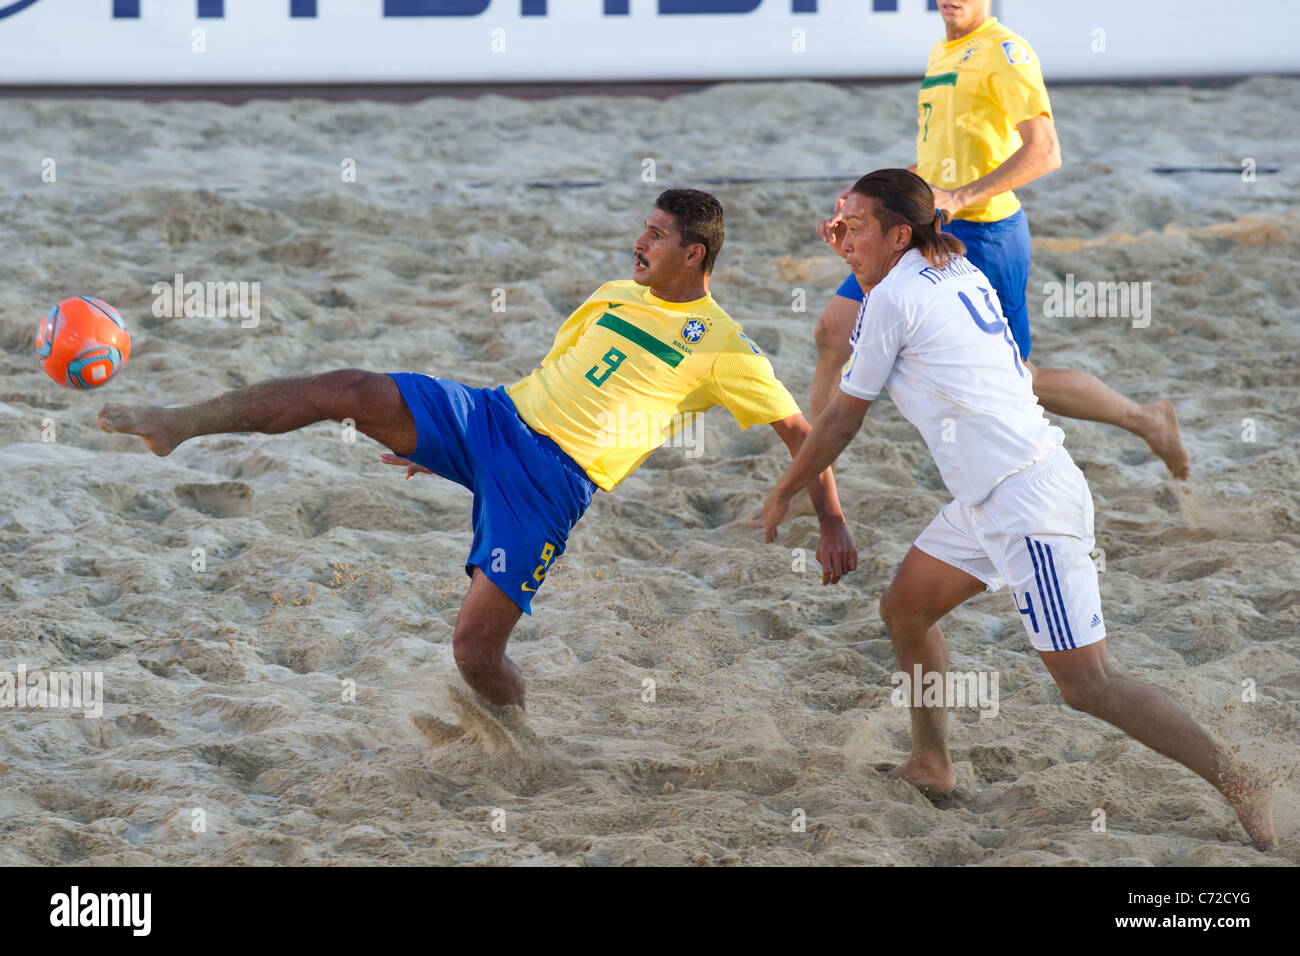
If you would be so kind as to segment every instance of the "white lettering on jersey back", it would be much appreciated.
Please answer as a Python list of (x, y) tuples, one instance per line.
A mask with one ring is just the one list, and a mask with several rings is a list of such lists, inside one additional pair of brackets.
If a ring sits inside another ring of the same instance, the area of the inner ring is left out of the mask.
[(995, 290), (987, 277), (964, 257), (955, 257), (944, 270), (933, 268), (918, 250), (909, 250), (863, 301), (853, 335), (854, 353), (842, 374), (840, 389), (859, 398), (875, 400), (883, 386), (903, 415), (919, 429), (951, 494), (965, 505), (979, 505), (1002, 479), (1038, 461), (1063, 442), (1063, 432), (1048, 422), (1032, 391), (1032, 380), (1006, 325)]

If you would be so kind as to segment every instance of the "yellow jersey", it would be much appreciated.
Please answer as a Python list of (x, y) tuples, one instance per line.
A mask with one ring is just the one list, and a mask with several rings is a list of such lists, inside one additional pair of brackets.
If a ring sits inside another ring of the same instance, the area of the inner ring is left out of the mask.
[[(1038, 60), (1026, 41), (992, 18), (971, 33), (955, 41), (941, 40), (932, 48), (918, 98), (917, 171), (928, 183), (952, 191), (993, 171), (1023, 144), (1015, 126), (1038, 115), (1053, 115)], [(1021, 206), (1013, 192), (1007, 191), (984, 202), (960, 209), (953, 217), (982, 223), (1001, 220), (1015, 213)]]
[(524, 423), (551, 438), (582, 467), (597, 486), (608, 492), (638, 467), (651, 452), (691, 422), (695, 415), (719, 404), (729, 410), (741, 428), (775, 422), (799, 413), (801, 409), (775, 375), (769, 360), (710, 296), (684, 303), (664, 301), (630, 279), (605, 283), (565, 321), (538, 369), (506, 389)]

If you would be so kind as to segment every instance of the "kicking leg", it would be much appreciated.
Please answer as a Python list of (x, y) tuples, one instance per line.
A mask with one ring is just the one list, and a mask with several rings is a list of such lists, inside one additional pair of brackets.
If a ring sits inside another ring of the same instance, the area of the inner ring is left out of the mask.
[[(912, 679), (917, 664), (923, 674), (932, 673), (946, 674), (949, 667), (949, 649), (937, 622), (953, 609), (985, 589), (984, 583), (972, 576), (912, 546), (880, 603), (880, 611), (894, 647), (898, 669)], [(942, 796), (955, 788), (955, 775), (947, 745), (946, 707), (911, 707), (912, 747), (908, 761), (891, 771), (891, 776), (909, 782), (929, 796)]]
[(458, 669), (468, 685), (491, 704), (499, 707), (511, 705), (523, 708), (525, 703), (524, 682), (518, 667), (505, 654), (505, 647), (512, 630), (522, 613), (517, 605), (476, 566), (470, 588), (458, 615), (453, 637), (454, 654)]
[(1169, 401), (1163, 400), (1147, 405), (1141, 405), (1111, 389), (1089, 372), (1067, 369), (1041, 369), (1026, 360), (1032, 374), (1034, 392), (1044, 409), (1056, 416), (1106, 423), (1123, 428), (1143, 439), (1155, 455), (1161, 459), (1175, 478), (1186, 479), (1190, 474), (1190, 456), (1182, 440), (1174, 407)]
[(1105, 639), (1081, 648), (1039, 653), (1069, 706), (1109, 722), (1145, 745), (1187, 767), (1215, 786), (1229, 801), (1254, 845), (1263, 851), (1276, 845), (1273, 812), (1276, 783), (1249, 767), (1235, 764), (1221, 747), (1164, 692), (1118, 671), (1107, 659)]
[(201, 435), (237, 432), (284, 433), (319, 421), (353, 419), (357, 429), (403, 457), (414, 452), (418, 441), (414, 421), (393, 379), (385, 374), (346, 368), (311, 377), (275, 379), (238, 389), (199, 403), (179, 407), (106, 405), (99, 411), (98, 422), (102, 430), (139, 435), (154, 454), (164, 457), (185, 440)]

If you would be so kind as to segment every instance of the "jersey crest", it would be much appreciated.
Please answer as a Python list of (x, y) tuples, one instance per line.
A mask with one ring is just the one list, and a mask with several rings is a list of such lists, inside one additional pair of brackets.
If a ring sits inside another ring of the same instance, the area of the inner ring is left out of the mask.
[(1009, 64), (1016, 65), (1030, 62), (1030, 55), (1028, 50), (1021, 44), (1013, 40), (1007, 40), (1000, 44)]
[(705, 333), (706, 328), (703, 322), (698, 319), (692, 318), (685, 323), (680, 334), (683, 340), (689, 343), (694, 344), (698, 343)]

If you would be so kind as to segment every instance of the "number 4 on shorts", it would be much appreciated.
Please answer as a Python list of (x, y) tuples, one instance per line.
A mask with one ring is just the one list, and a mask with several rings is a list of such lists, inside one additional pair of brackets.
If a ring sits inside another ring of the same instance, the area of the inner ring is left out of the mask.
[(1026, 603), (1024, 607), (1020, 606), (1019, 600), (1015, 596), (1013, 591), (1013, 598), (1019, 611), (1022, 615), (1029, 614), (1031, 625), (1035, 634), (1039, 633), (1039, 628), (1032, 602), (1032, 595), (1026, 590), (1025, 595)]

